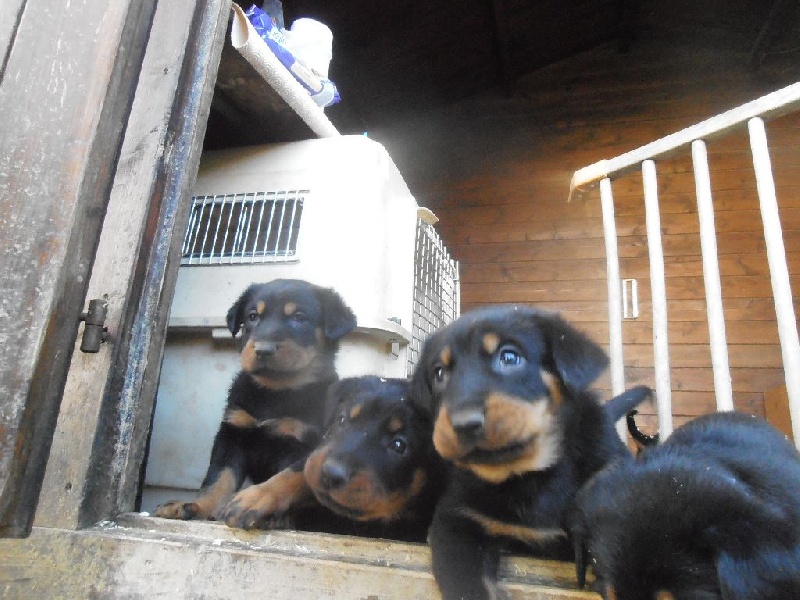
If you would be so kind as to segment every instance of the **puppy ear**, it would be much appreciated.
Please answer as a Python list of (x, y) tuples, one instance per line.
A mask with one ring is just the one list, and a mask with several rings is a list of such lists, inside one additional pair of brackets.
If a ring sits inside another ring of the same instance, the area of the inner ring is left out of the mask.
[(318, 297), (322, 306), (324, 327), (324, 333), (327, 338), (332, 341), (338, 340), (355, 329), (357, 323), (355, 315), (348, 305), (347, 306), (339, 294), (333, 290), (324, 288), (319, 291)]
[(339, 407), (350, 395), (355, 385), (353, 378), (344, 378), (332, 384), (328, 388), (326, 397), (324, 423), (326, 429), (331, 426), (338, 412)]
[(431, 362), (432, 349), (435, 333), (425, 341), (417, 363), (412, 373), (410, 395), (413, 404), (429, 418), (433, 418), (434, 412), (436, 411), (431, 385), (429, 379), (430, 375), (428, 367)]
[(553, 362), (558, 375), (567, 388), (574, 392), (579, 392), (584, 390), (604, 371), (608, 364), (608, 358), (602, 348), (557, 315), (551, 314), (540, 314), (536, 317), (548, 342)]
[(244, 322), (244, 312), (245, 306), (253, 290), (258, 284), (252, 284), (246, 289), (228, 310), (226, 320), (228, 328), (234, 338)]
[(713, 506), (704, 506), (706, 514), (695, 515), (698, 520), (707, 524), (700, 537), (703, 543), (716, 554), (715, 562), (722, 595), (726, 600), (743, 600), (753, 598), (789, 598), (800, 589), (800, 549), (795, 542), (796, 526), (790, 513), (737, 478), (731, 476), (722, 478), (714, 496)]
[(716, 563), (718, 580), (722, 597), (726, 600), (750, 600), (756, 598), (773, 599), (796, 598), (800, 585), (800, 547), (776, 548), (762, 546), (753, 547), (748, 556), (736, 556), (729, 553), (723, 553), (718, 556)]

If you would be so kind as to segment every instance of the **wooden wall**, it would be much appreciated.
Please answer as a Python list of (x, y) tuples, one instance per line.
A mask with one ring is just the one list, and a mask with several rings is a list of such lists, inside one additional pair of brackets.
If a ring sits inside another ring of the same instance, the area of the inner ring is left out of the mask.
[[(431, 207), (441, 220), (439, 230), (462, 270), (462, 310), (490, 303), (524, 302), (557, 310), (604, 345), (608, 335), (604, 249), (599, 197), (595, 191), (579, 202), (566, 203), (570, 178), (575, 169), (632, 149), (792, 82), (789, 70), (752, 71), (746, 52), (660, 42), (639, 42), (625, 55), (610, 47), (594, 50), (538, 71), (520, 80), (512, 97), (488, 94), (414, 119), (372, 135), (387, 146), (420, 203)], [(763, 415), (763, 392), (782, 383), (782, 367), (752, 166), (746, 136), (737, 135), (709, 146), (730, 358), (736, 408)], [(714, 410), (714, 402), (691, 160), (688, 156), (658, 163), (670, 321), (669, 333), (674, 412), (677, 424), (691, 416)], [(639, 280), (641, 317), (623, 323), (627, 384), (652, 383), (652, 324), (641, 176), (631, 176), (614, 183), (622, 276)], [(800, 174), (800, 114), (771, 122), (768, 127), (793, 287), (800, 290)], [(598, 386), (609, 388), (607, 375)]]

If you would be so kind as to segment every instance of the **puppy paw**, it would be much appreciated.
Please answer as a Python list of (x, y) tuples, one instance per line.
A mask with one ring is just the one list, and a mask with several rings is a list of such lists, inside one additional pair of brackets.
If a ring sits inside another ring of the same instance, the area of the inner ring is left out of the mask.
[(216, 515), (217, 519), (225, 522), (228, 526), (245, 529), (264, 528), (280, 528), (285, 522), (285, 516), (278, 497), (262, 484), (249, 487), (236, 494)]
[(182, 520), (191, 520), (197, 518), (200, 511), (199, 505), (194, 502), (171, 501), (157, 506), (155, 513), (157, 517)]

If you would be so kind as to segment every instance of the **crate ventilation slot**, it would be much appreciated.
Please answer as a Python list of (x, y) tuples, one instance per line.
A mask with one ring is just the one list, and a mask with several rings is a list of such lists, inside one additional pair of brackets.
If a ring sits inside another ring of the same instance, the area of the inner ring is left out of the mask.
[(197, 196), (193, 197), (189, 224), (182, 247), (182, 265), (255, 264), (297, 261), (297, 241), (302, 214), (304, 197), (308, 195), (308, 190), (266, 192)]

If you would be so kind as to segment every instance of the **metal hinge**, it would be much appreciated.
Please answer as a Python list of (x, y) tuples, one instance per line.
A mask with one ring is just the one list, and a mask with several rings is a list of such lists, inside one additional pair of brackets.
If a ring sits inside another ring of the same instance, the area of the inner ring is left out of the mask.
[(106, 299), (94, 299), (89, 301), (89, 307), (87, 312), (81, 314), (80, 320), (85, 322), (85, 326), (80, 346), (80, 350), (85, 353), (95, 353), (99, 352), (101, 344), (107, 341), (108, 337), (107, 327), (104, 326), (108, 307), (108, 303)]

